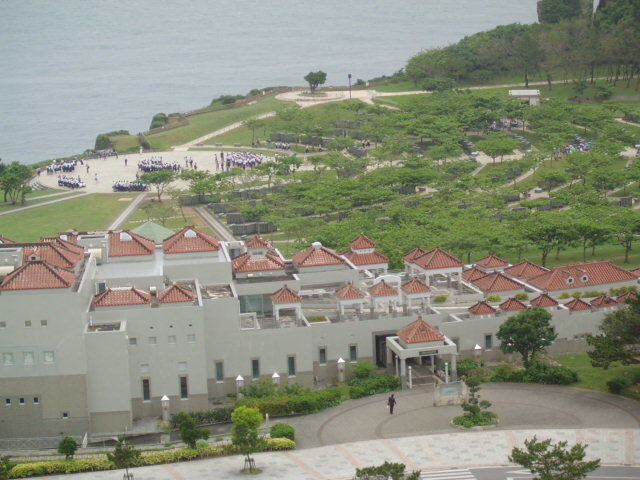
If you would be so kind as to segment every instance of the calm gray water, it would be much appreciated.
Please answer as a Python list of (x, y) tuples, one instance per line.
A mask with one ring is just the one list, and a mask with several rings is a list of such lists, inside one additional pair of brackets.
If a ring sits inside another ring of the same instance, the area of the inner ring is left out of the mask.
[(271, 0), (198, 0), (182, 1), (120, 0), (0, 0), (0, 157), (6, 162), (17, 160), (27, 163), (73, 154), (92, 147), (97, 133), (124, 128), (134, 133), (147, 129), (152, 115), (158, 112), (170, 113), (204, 106), (221, 94), (245, 93), (256, 87), (305, 84), (302, 77), (312, 70), (322, 69), (329, 74), (327, 84), (346, 85), (348, 72), (363, 80), (402, 69), (408, 58), (426, 48), (448, 45), (471, 33), (514, 22), (531, 23), (536, 20), (536, 0)]

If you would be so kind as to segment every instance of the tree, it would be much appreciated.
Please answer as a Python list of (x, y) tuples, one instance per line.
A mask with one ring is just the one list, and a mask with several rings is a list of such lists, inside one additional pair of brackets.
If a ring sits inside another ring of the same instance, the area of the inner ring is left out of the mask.
[(24, 204), (26, 194), (30, 192), (31, 188), (28, 184), (33, 175), (33, 171), (31, 167), (13, 161), (11, 164), (3, 168), (0, 172), (0, 186), (4, 191), (4, 202), (9, 201), (15, 205), (19, 200)]
[(496, 159), (499, 155), (501, 158), (501, 163), (503, 155), (511, 154), (519, 145), (519, 141), (508, 136), (502, 132), (493, 132), (488, 134), (486, 139), (479, 141), (476, 145), (479, 150), (484, 152), (491, 157), (494, 164)]
[(255, 136), (255, 131), (260, 128), (264, 127), (266, 125), (264, 121), (264, 120), (257, 118), (252, 118), (248, 119), (243, 122), (243, 126), (251, 130), (252, 134), (252, 139), (251, 144), (253, 145), (254, 144)]
[(327, 74), (320, 70), (316, 72), (309, 72), (303, 79), (308, 82), (311, 92), (315, 91), (318, 87), (326, 82)]
[(195, 449), (197, 441), (201, 439), (205, 440), (209, 438), (209, 430), (201, 429), (196, 428), (196, 422), (193, 416), (185, 412), (179, 412), (174, 415), (174, 420), (180, 431), (181, 440), (189, 447), (187, 448)]
[(78, 444), (74, 438), (66, 436), (58, 443), (58, 453), (64, 455), (66, 460), (72, 459), (78, 448)]
[(113, 452), (111, 453), (107, 453), (108, 460), (114, 464), (118, 468), (125, 468), (125, 480), (133, 479), (133, 474), (129, 474), (128, 467), (135, 466), (142, 453), (130, 443), (126, 444), (126, 436), (120, 436), (118, 440)]
[(251, 456), (259, 447), (262, 441), (258, 434), (258, 429), (263, 420), (262, 415), (258, 409), (241, 406), (232, 411), (231, 419), (233, 423), (232, 432), (232, 441), (234, 445), (238, 447), (240, 451), (245, 457), (245, 467), (251, 474), (255, 469), (255, 461)]
[(534, 480), (577, 480), (585, 478), (587, 474), (597, 469), (600, 465), (600, 460), (584, 461), (586, 445), (579, 443), (568, 449), (566, 441), (561, 441), (556, 444), (552, 444), (550, 439), (539, 441), (536, 436), (529, 440), (525, 440), (525, 449), (514, 447), (508, 460), (518, 464), (528, 469), (535, 475)]
[(140, 182), (148, 184), (153, 185), (156, 190), (159, 202), (162, 202), (161, 197), (163, 193), (167, 186), (175, 180), (176, 176), (175, 172), (170, 169), (163, 169), (157, 171), (144, 173), (144, 174), (140, 176)]
[(603, 333), (599, 335), (591, 335), (586, 338), (592, 349), (588, 354), (594, 367), (608, 368), (611, 363), (619, 361), (626, 365), (630, 364), (640, 352), (640, 300), (629, 299), (627, 308), (607, 314), (600, 325), (600, 329)]
[(557, 336), (549, 324), (552, 316), (549, 312), (539, 307), (536, 307), (531, 309), (522, 311), (506, 320), (500, 327), (496, 336), (501, 342), (501, 350), (505, 353), (511, 353), (516, 352), (521, 355), (525, 368), (529, 368), (538, 354), (545, 351), (545, 347), (551, 345)]
[(625, 250), (625, 258), (624, 262), (628, 264), (629, 258), (629, 254), (637, 235), (640, 231), (640, 214), (636, 211), (624, 208), (618, 208), (610, 214), (609, 219), (613, 226), (613, 236), (617, 241)]

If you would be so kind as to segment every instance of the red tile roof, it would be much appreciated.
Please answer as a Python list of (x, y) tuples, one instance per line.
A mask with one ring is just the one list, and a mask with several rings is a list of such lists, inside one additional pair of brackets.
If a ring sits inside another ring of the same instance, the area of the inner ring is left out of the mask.
[(276, 255), (268, 252), (265, 256), (255, 257), (249, 254), (245, 253), (239, 255), (232, 260), (232, 268), (235, 273), (246, 272), (268, 271), (279, 270), (285, 270), (285, 262)]
[(375, 248), (376, 244), (368, 237), (362, 232), (358, 237), (351, 241), (349, 245), (350, 245), (351, 249), (356, 250), (368, 249)]
[(6, 276), (0, 284), (0, 290), (17, 290), (40, 289), (69, 288), (73, 285), (77, 277), (73, 272), (48, 264), (43, 261), (31, 261), (26, 263)]
[(16, 242), (7, 238), (2, 235), (0, 235), (0, 244), (12, 244), (16, 243)]
[(578, 298), (576, 298), (564, 304), (564, 306), (568, 308), (571, 311), (575, 311), (590, 310), (591, 306), (586, 302)]
[(344, 300), (361, 299), (365, 297), (365, 295), (359, 288), (355, 287), (352, 283), (348, 283), (336, 291), (335, 295), (340, 299)]
[(417, 294), (428, 293), (431, 291), (430, 287), (420, 280), (416, 278), (413, 278), (403, 284), (402, 284), (401, 288), (403, 292), (410, 295), (413, 294)]
[(607, 307), (618, 306), (618, 302), (609, 296), (605, 294), (606, 295), (601, 295), (591, 300), (590, 303), (592, 306), (601, 307)]
[(411, 262), (426, 270), (461, 267), (464, 265), (456, 257), (438, 247), (414, 258)]
[(149, 255), (153, 255), (155, 251), (155, 242), (128, 230), (123, 230), (121, 231), (109, 231), (109, 257), (134, 256)]
[(468, 312), (475, 315), (492, 314), (496, 313), (497, 311), (496, 309), (484, 301), (480, 301), (468, 308)]
[(92, 303), (93, 307), (129, 306), (127, 305), (139, 305), (150, 304), (151, 295), (133, 287), (115, 287), (113, 288), (108, 288), (94, 297)]
[(274, 304), (300, 303), (301, 301), (299, 294), (296, 291), (285, 285), (273, 294), (272, 294), (270, 298)]
[(476, 261), (475, 265), (485, 268), (494, 268), (505, 267), (509, 265), (508, 262), (492, 254)]
[(525, 260), (505, 269), (502, 271), (514, 277), (522, 279), (528, 279), (549, 271), (549, 269), (545, 268), (527, 260)]
[(371, 253), (366, 253), (362, 254), (356, 253), (350, 250), (340, 253), (344, 256), (350, 260), (353, 264), (357, 266), (361, 266), (383, 264), (388, 264), (389, 260), (387, 256), (379, 252), (375, 251)]
[(405, 261), (410, 262), (412, 262), (417, 258), (427, 253), (427, 251), (419, 247), (416, 247), (408, 253), (403, 257)]
[(523, 285), (500, 272), (495, 272), (471, 282), (484, 292), (496, 292), (518, 290), (524, 289)]
[(219, 240), (215, 237), (207, 234), (191, 226), (186, 226), (178, 232), (164, 240), (162, 244), (164, 253), (167, 254), (191, 253), (206, 252), (217, 252), (220, 248)]
[(59, 246), (53, 243), (41, 242), (42, 243), (23, 244), (23, 261), (26, 262), (32, 260), (42, 260), (53, 266), (68, 269), (74, 269), (84, 256), (84, 253), (79, 253)]
[(510, 298), (499, 305), (500, 309), (504, 311), (515, 311), (526, 310), (527, 306), (519, 300), (515, 298)]
[(327, 248), (322, 246), (319, 242), (315, 242), (312, 246), (304, 250), (293, 255), (292, 260), (296, 267), (310, 267), (330, 265), (339, 265), (345, 263), (344, 259), (340, 257), (337, 253)]
[(556, 307), (559, 303), (555, 299), (544, 293), (534, 299), (530, 301), (531, 306), (540, 307)]
[(593, 287), (593, 286), (637, 280), (636, 276), (630, 272), (607, 261), (600, 261), (598, 262), (586, 263), (554, 268), (550, 271), (529, 279), (528, 282), (542, 290), (553, 291), (576, 288)]
[(631, 269), (629, 270), (630, 272), (638, 277), (640, 277), (640, 267), (636, 267), (638, 268)]
[(445, 337), (434, 327), (419, 317), (418, 319), (404, 327), (397, 332), (397, 336), (407, 344), (411, 344), (433, 342), (441, 342), (445, 341)]
[(468, 282), (474, 282), (474, 281), (487, 275), (487, 272), (479, 269), (474, 266), (468, 269), (463, 271), (462, 276), (463, 279)]
[(388, 284), (383, 280), (380, 281), (368, 289), (369, 294), (374, 297), (380, 297), (397, 296), (398, 292), (395, 288)]
[(617, 297), (616, 300), (620, 303), (627, 303), (627, 301), (631, 299), (636, 300), (638, 299), (638, 294), (633, 291), (629, 291)]
[(191, 302), (195, 300), (196, 296), (194, 292), (189, 288), (184, 286), (176, 285), (171, 285), (158, 294), (157, 298), (159, 303), (168, 303)]
[(249, 248), (268, 248), (270, 247), (270, 243), (266, 240), (261, 237), (257, 236), (255, 236), (244, 243)]

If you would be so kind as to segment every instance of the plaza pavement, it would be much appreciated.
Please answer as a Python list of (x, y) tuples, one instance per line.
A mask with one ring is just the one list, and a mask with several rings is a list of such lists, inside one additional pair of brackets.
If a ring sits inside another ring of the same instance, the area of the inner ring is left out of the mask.
[[(524, 440), (536, 435), (539, 439), (566, 440), (571, 445), (579, 442), (588, 444), (587, 458), (600, 458), (604, 465), (640, 465), (640, 404), (629, 399), (604, 393), (565, 387), (533, 385), (485, 384), (480, 392), (482, 397), (493, 403), (491, 410), (499, 414), (501, 424), (496, 428), (479, 431), (461, 431), (450, 426), (450, 419), (462, 412), (459, 406), (433, 407), (432, 387), (420, 387), (396, 393), (398, 403), (394, 414), (390, 415), (386, 407), (386, 393), (349, 402), (316, 414), (281, 420), (296, 427), (297, 450), (255, 454), (256, 466), (264, 471), (258, 478), (286, 480), (344, 480), (352, 478), (356, 468), (380, 464), (386, 461), (404, 463), (409, 470), (445, 470), (428, 478), (454, 478), (446, 470), (509, 465), (508, 456), (514, 446), (522, 447)], [(239, 471), (243, 466), (243, 457), (233, 456), (132, 469), (136, 480), (186, 480), (247, 478)], [(47, 477), (53, 479), (71, 478), (79, 480), (121, 480), (123, 471), (109, 471)]]

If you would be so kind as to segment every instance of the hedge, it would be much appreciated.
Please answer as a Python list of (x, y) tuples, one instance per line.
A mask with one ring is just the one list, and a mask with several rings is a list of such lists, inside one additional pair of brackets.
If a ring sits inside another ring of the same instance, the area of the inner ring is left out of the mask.
[[(221, 407), (210, 410), (193, 412), (189, 414), (196, 420), (196, 425), (231, 422), (231, 414), (235, 407)], [(175, 415), (171, 415), (170, 423), (172, 428), (179, 428), (176, 419)]]
[[(9, 478), (22, 478), (58, 474), (66, 474), (91, 471), (96, 471), (116, 469), (115, 465), (106, 458), (92, 458), (33, 462), (16, 464), (9, 473)], [(239, 454), (237, 448), (231, 444), (217, 446), (210, 445), (203, 448), (193, 449), (184, 448), (172, 450), (151, 452), (143, 452), (138, 462), (134, 466), (146, 466), (192, 460), (202, 458)], [(296, 445), (294, 441), (286, 438), (267, 438), (263, 443), (262, 451), (279, 451), (295, 449)]]
[(349, 388), (349, 395), (351, 399), (361, 398), (367, 396), (396, 390), (400, 389), (401, 385), (400, 379), (393, 375), (385, 374), (361, 380)]
[(295, 431), (294, 427), (288, 424), (282, 423), (276, 423), (271, 427), (270, 432), (270, 438), (286, 438), (295, 441)]
[(264, 414), (275, 415), (308, 414), (317, 412), (340, 404), (343, 399), (343, 389), (339, 388), (330, 388), (322, 391), (316, 391), (293, 395), (279, 395), (261, 398), (250, 398), (246, 397), (241, 399), (237, 402), (237, 406), (246, 406), (252, 408), (257, 408)]
[(489, 381), (494, 382), (534, 383), (544, 384), (568, 385), (578, 381), (578, 373), (571, 369), (565, 367), (548, 365), (537, 361), (526, 370), (514, 370), (505, 366), (498, 366), (495, 370)]

